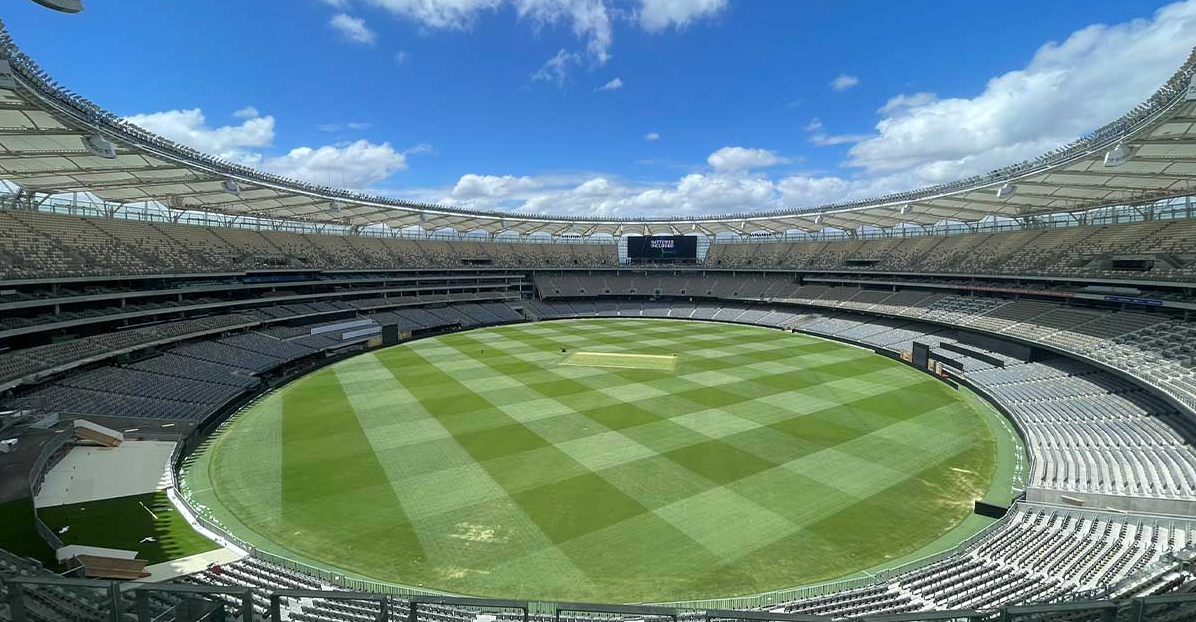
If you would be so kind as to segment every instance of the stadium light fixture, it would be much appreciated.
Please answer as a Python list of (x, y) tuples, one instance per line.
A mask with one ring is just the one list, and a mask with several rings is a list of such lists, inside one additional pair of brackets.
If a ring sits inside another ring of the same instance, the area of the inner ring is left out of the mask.
[(1011, 183), (1007, 183), (997, 190), (997, 199), (1008, 199), (1015, 195), (1017, 190), (1017, 186)]
[(1128, 161), (1132, 158), (1132, 153), (1130, 149), (1125, 146), (1123, 142), (1119, 141), (1114, 148), (1105, 153), (1103, 164), (1106, 167), (1116, 167), (1120, 166)]
[(339, 201), (331, 201), (331, 208), (332, 212), (337, 213), (341, 212), (344, 208), (344, 204)]
[(238, 183), (232, 179), (225, 179), (222, 184), (222, 187), (224, 191), (235, 196), (240, 197), (241, 191)]
[(94, 156), (106, 159), (115, 159), (117, 154), (113, 143), (103, 136), (99, 134), (90, 134), (82, 137), (82, 142), (85, 148)]
[(899, 211), (900, 215), (904, 215), (909, 213), (913, 211), (912, 204), (907, 203), (900, 206)]
[(31, 0), (35, 3), (54, 10), (66, 13), (80, 13), (84, 8), (81, 0)]
[(0, 89), (16, 89), (16, 80), (9, 61), (5, 60), (0, 60)]

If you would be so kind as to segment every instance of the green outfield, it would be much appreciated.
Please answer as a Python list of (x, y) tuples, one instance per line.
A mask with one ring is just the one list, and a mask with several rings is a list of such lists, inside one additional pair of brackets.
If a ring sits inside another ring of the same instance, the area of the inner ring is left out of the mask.
[(165, 492), (154, 492), (143, 494), (85, 502), (71, 505), (47, 507), (39, 510), (39, 516), (48, 527), (57, 533), (64, 527), (69, 528), (59, 536), (66, 545), (77, 544), (136, 551), (138, 559), (145, 560), (151, 565), (213, 550), (220, 547), (213, 542), (194, 531), (183, 516), (176, 511)]
[[(426, 339), (348, 359), (309, 375), (258, 401), (190, 462), (185, 475), (192, 494), (228, 529), (264, 550), (335, 567), (356, 576), (471, 595), (589, 601), (657, 601), (749, 594), (837, 578), (951, 545), (986, 524), (970, 515), (975, 498), (1008, 502), (1016, 447), (997, 413), (976, 399), (895, 361), (844, 344), (762, 328), (665, 320), (594, 319), (506, 326)], [(605, 360), (622, 361), (635, 368), (600, 365)]]

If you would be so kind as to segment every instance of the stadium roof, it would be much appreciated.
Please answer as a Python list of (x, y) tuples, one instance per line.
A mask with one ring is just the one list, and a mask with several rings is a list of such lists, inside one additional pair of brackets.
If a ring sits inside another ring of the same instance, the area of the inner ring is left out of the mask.
[(60, 86), (15, 45), (0, 22), (0, 177), (34, 194), (90, 193), (110, 203), (158, 202), (169, 208), (353, 226), (387, 225), (396, 229), (417, 226), (430, 230), (542, 233), (558, 235), (689, 233), (705, 234), (804, 231), (935, 224), (944, 221), (975, 222), (990, 216), (1018, 217), (1081, 211), (1113, 205), (1135, 205), (1192, 194), (1196, 171), (1196, 49), (1171, 79), (1143, 104), (1088, 136), (1035, 159), (980, 176), (910, 192), (817, 207), (689, 217), (591, 218), (476, 210), (398, 200), (294, 181), (216, 158), (143, 130)]

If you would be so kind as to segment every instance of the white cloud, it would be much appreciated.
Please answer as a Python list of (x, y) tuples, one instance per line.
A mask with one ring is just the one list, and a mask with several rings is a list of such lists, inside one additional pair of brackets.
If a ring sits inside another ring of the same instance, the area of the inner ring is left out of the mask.
[(672, 183), (626, 183), (615, 176), (587, 173), (533, 177), (464, 175), (450, 191), (427, 189), (415, 191), (422, 197), (444, 197), (439, 199), (478, 208), (500, 208), (529, 213), (549, 213), (594, 216), (629, 216), (664, 213), (678, 215), (774, 208), (780, 205), (777, 184), (742, 167), (737, 169), (716, 169), (713, 163), (736, 158), (753, 165), (765, 162), (779, 163), (785, 160), (765, 150), (729, 148), (711, 154), (713, 171), (689, 173)]
[(410, 19), (430, 28), (457, 30), (465, 30), (472, 27), (481, 12), (496, 9), (502, 4), (504, 0), (365, 0), (368, 4), (385, 9), (397, 15)]
[(808, 206), (890, 192), (903, 180), (853, 180), (836, 177), (794, 175), (775, 180), (744, 171), (713, 171), (687, 174), (672, 182), (636, 183), (621, 180), (616, 176), (596, 173), (529, 177), (466, 175), (452, 188), (411, 188), (395, 191), (396, 195), (429, 202), (447, 203), (476, 208), (499, 208), (523, 213), (554, 214), (597, 217), (660, 215), (680, 216), (774, 209), (784, 206)]
[(338, 13), (331, 18), (329, 22), (330, 27), (351, 42), (369, 45), (373, 45), (376, 40), (376, 35), (372, 30), (368, 28), (364, 19), (354, 17), (344, 13)]
[(727, 0), (638, 0), (640, 7), (638, 14), (639, 23), (646, 30), (654, 32), (670, 27), (685, 28), (693, 22), (702, 19), (714, 16), (727, 6)]
[(403, 50), (401, 50), (395, 53), (394, 59), (395, 63), (401, 66), (405, 64), (410, 58), (410, 53)]
[[(289, 177), (314, 183), (329, 184), (354, 189), (363, 189), (407, 167), (407, 155), (430, 151), (429, 147), (422, 145), (399, 152), (388, 143), (376, 144), (363, 140), (350, 143), (315, 147), (301, 146), (277, 157), (267, 153), (274, 140), (275, 118), (269, 115), (246, 118), (238, 125), (209, 127), (201, 108), (186, 110), (175, 110), (128, 116), (125, 120), (153, 132), (206, 153)], [(355, 122), (344, 125), (328, 126), (337, 129), (347, 128), (368, 129), (369, 124)], [(243, 108), (239, 113), (249, 114)]]
[(354, 130), (358, 131), (372, 128), (374, 124), (365, 122), (350, 122), (342, 124), (320, 124), (315, 127), (318, 131), (332, 133), (347, 130)]
[(210, 128), (201, 109), (195, 108), (187, 110), (174, 110), (128, 116), (125, 120), (145, 129), (201, 151), (227, 159), (242, 162), (252, 162), (255, 158), (251, 150), (268, 146), (273, 142), (275, 121), (272, 116), (259, 116), (245, 119), (241, 124)]
[(238, 110), (233, 113), (234, 118), (247, 119), (258, 118), (260, 115), (259, 111), (253, 106), (247, 106)]
[(610, 57), (609, 50), (613, 41), (611, 13), (607, 0), (364, 0), (370, 4), (385, 9), (396, 15), (416, 22), (428, 28), (448, 30), (467, 30), (473, 28), (482, 14), (496, 11), (499, 7), (508, 4), (515, 10), (519, 18), (530, 20), (538, 26), (564, 24), (569, 26), (577, 37), (585, 42), (587, 54), (598, 65), (605, 64)]
[(399, 152), (388, 143), (374, 144), (364, 140), (359, 140), (342, 146), (298, 147), (281, 156), (269, 157), (262, 160), (261, 167), (268, 171), (291, 178), (314, 183), (354, 189), (365, 188), (389, 177), (396, 172), (407, 168), (406, 156), (410, 152)]
[(595, 89), (597, 91), (615, 91), (621, 89), (624, 85), (620, 78), (616, 77), (606, 83), (602, 86)]
[(350, 4), (348, 0), (319, 0), (323, 3), (334, 8), (344, 10), (349, 8)]
[[(1044, 153), (1119, 116), (1147, 98), (1181, 64), (1189, 51), (1187, 34), (1196, 29), (1196, 0), (1163, 8), (1149, 19), (1111, 26), (1094, 26), (1078, 31), (1063, 42), (1044, 45), (1026, 67), (993, 78), (982, 92), (971, 97), (946, 98), (926, 91), (895, 95), (878, 109), (881, 119), (872, 135), (830, 134), (821, 119), (811, 118), (803, 128), (813, 144), (857, 143), (848, 151), (847, 172), (834, 174), (812, 171), (773, 176), (765, 174), (769, 168), (788, 161), (771, 150), (728, 146), (709, 155), (707, 170), (689, 173), (673, 181), (625, 181), (615, 175), (593, 172), (556, 176), (496, 177), (468, 193), (472, 198), (455, 200), (473, 207), (498, 207), (532, 213), (553, 213), (592, 216), (684, 215), (735, 212), (782, 207), (805, 207), (876, 196), (969, 176)], [(416, 190), (420, 195), (453, 202), (452, 187)], [(462, 189), (474, 183), (462, 177)]]
[(859, 78), (855, 76), (845, 74), (841, 74), (834, 79), (830, 84), (831, 88), (836, 91), (844, 91), (857, 86), (860, 82)]
[[(874, 134), (831, 134), (821, 119), (811, 118), (803, 129), (813, 144), (854, 144), (848, 152), (847, 168), (834, 174), (816, 171), (778, 172), (774, 167), (791, 162), (773, 150), (728, 146), (709, 154), (704, 167), (671, 180), (629, 181), (611, 173), (590, 171), (547, 175), (466, 175), (446, 187), (393, 190), (393, 195), (477, 207), (498, 207), (526, 212), (599, 216), (686, 215), (809, 206), (879, 195), (965, 177), (1043, 153), (1119, 116), (1147, 98), (1188, 55), (1188, 34), (1196, 28), (1196, 0), (1164, 7), (1149, 19), (1079, 30), (1062, 42), (1044, 45), (1025, 66), (992, 78), (981, 92), (954, 96), (924, 92), (895, 94), (879, 108)], [(284, 174), (336, 185), (377, 187), (378, 182), (406, 166), (411, 152), (362, 141), (345, 145), (296, 149), (275, 158), (263, 154), (275, 134), (273, 117), (246, 118), (238, 125), (210, 128), (198, 109), (141, 115), (131, 119), (179, 141), (218, 155), (232, 154)], [(539, 79), (562, 85), (583, 55), (563, 49), (537, 73)], [(498, 6), (499, 0), (489, 4), (459, 0), (458, 5)], [(440, 6), (450, 0), (421, 0), (427, 7)], [(658, 133), (644, 134), (644, 141), (659, 140)], [(367, 0), (398, 3), (404, 0)]]
[(829, 134), (821, 132), (814, 132), (808, 138), (808, 142), (818, 146), (831, 146), (843, 144), (856, 144), (865, 140), (872, 138), (873, 134)]
[(941, 98), (927, 92), (895, 96), (879, 110), (884, 117), (876, 125), (876, 135), (851, 147), (848, 163), (873, 176), (907, 172), (916, 185), (944, 182), (981, 173), (1039, 155), (1119, 117), (1143, 101), (1170, 77), (1189, 52), (1192, 31), (1196, 28), (1196, 2), (1182, 2), (1163, 7), (1151, 17), (1114, 25), (1093, 25), (1074, 32), (1064, 41), (1044, 44), (1025, 67), (991, 78), (982, 92), (972, 97)]
[(796, 207), (811, 206), (836, 202), (851, 198), (855, 198), (865, 186), (859, 182), (855, 182), (834, 176), (819, 176), (795, 175), (780, 180), (777, 185), (781, 203)]
[[(613, 22), (628, 11), (617, 0), (362, 0), (367, 4), (384, 9), (399, 17), (413, 21), (429, 29), (446, 30), (470, 30), (480, 18), (505, 6), (512, 7), (519, 19), (530, 21), (538, 27), (561, 25), (569, 27), (577, 38), (585, 43), (585, 56), (596, 66), (604, 65), (611, 57), (610, 50), (613, 44)], [(634, 11), (635, 23), (647, 31), (656, 32), (672, 27), (682, 29), (696, 21), (718, 15), (727, 5), (729, 0), (634, 0), (638, 6)]]
[(471, 200), (481, 198), (495, 199), (507, 197), (517, 192), (523, 192), (539, 187), (539, 182), (527, 176), (517, 177), (508, 175), (500, 176), (467, 174), (461, 177), (451, 191), (451, 195), (454, 199), (463, 200)]
[(595, 65), (604, 65), (610, 58), (609, 50), (613, 41), (610, 13), (605, 0), (511, 0), (520, 18), (530, 19), (539, 26), (565, 23), (570, 24), (575, 35), (586, 42), (586, 52)]
[(532, 81), (543, 81), (555, 84), (559, 87), (563, 85), (567, 78), (570, 65), (580, 64), (580, 57), (575, 53), (571, 53), (562, 48), (558, 53), (548, 60), (535, 72), (531, 76)]
[(628, 185), (606, 177), (592, 177), (572, 187), (555, 189), (529, 197), (517, 210), (528, 212), (541, 212), (548, 211), (570, 215), (611, 217), (650, 214), (688, 215), (737, 211), (749, 206), (753, 209), (775, 207), (775, 185), (767, 179), (744, 176), (692, 173), (672, 184), (656, 186)]
[(788, 162), (788, 160), (769, 150), (738, 147), (723, 147), (710, 155), (707, 159), (708, 164), (716, 171), (744, 171), (769, 167)]
[(499, 207), (525, 213), (550, 213), (568, 215), (609, 217), (650, 213), (691, 214), (723, 211), (744, 203), (766, 206), (773, 196), (773, 184), (767, 180), (702, 174), (690, 174), (673, 184), (648, 186), (623, 183), (616, 178), (600, 175), (562, 179), (533, 178), (534, 187), (526, 191), (516, 191), (498, 201), (490, 200), (497, 197), (483, 197), (466, 203), (475, 207)]
[(809, 133), (808, 142), (815, 145), (824, 146), (843, 144), (852, 144), (870, 138), (872, 134), (849, 134), (835, 135), (829, 134), (824, 131), (824, 125), (820, 118), (814, 117), (804, 127), (805, 131)]
[(650, 132), (644, 135), (644, 140), (650, 142), (654, 142), (660, 140), (661, 137), (659, 133), (655, 132)]
[(883, 106), (877, 111), (881, 114), (897, 116), (902, 114), (910, 109), (926, 106), (937, 100), (937, 96), (934, 93), (922, 92), (911, 94), (900, 94), (892, 98)]

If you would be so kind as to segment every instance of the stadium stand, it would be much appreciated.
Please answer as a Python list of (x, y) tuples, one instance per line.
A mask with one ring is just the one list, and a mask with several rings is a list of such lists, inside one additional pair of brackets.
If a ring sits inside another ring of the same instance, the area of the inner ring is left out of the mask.
[[(731, 244), (712, 244), (707, 266), (723, 268), (794, 269), (817, 271), (857, 271), (916, 272), (922, 274), (1002, 274), (1065, 277), (1131, 278), (1162, 281), (1189, 279), (1196, 275), (1196, 264), (1191, 263), (1190, 250), (1183, 245), (1196, 233), (1196, 225), (1187, 219), (1096, 226), (1051, 228), (1039, 230), (923, 237), (897, 241), (890, 239), (823, 242), (758, 242)], [(1151, 257), (1150, 267), (1145, 270), (1120, 270), (1112, 268), (1111, 259), (1122, 256)]]
[[(109, 202), (86, 207), (20, 190), (0, 194), (0, 402), (16, 411), (34, 404), (46, 414), (163, 421), (191, 431), (216, 426), (246, 400), (298, 373), (391, 340), (501, 323), (584, 317), (668, 318), (741, 323), (814, 334), (899, 356), (924, 343), (947, 381), (969, 385), (1001, 409), (1028, 447), (1024, 496), (992, 527), (940, 556), (852, 581), (818, 586), (785, 601), (751, 606), (835, 618), (954, 609), (981, 610), (992, 620), (1012, 604), (1115, 599), (1129, 621), (1126, 599), (1193, 590), (1196, 528), (1196, 219), (1183, 191), (1138, 172), (1144, 186), (1074, 206), (1060, 219), (1050, 191), (1004, 203), (989, 187), (1017, 177), (1076, 197), (1076, 187), (1049, 180), (1062, 167), (1098, 166), (1106, 147), (1163, 128), (1171, 114), (1194, 114), (1185, 96), (1196, 64), (1191, 60), (1149, 101), (1116, 122), (1041, 158), (953, 184), (813, 210), (754, 214), (767, 236), (743, 236), (744, 215), (649, 222), (563, 220), (557, 236), (519, 215), (420, 205), (294, 182), (211, 158), (141, 130), (51, 83), (0, 29), (7, 106), (31, 108), (5, 132), (28, 144), (0, 163), (0, 178), (37, 187), (40, 174), (62, 175), (44, 188), (74, 187)], [(259, 550), (242, 560), (179, 578), (178, 584), (253, 588), (253, 620), (267, 618), (270, 593), (280, 589), (371, 589), (331, 571), (304, 574)], [(698, 264), (627, 265), (614, 239), (576, 237), (578, 229), (620, 236), (625, 227), (646, 232), (700, 230), (739, 236), (713, 239)], [(210, 185), (215, 170), (259, 195), (251, 202), (211, 188), (171, 196), (187, 209), (141, 207), (141, 172), (126, 159), (199, 176), (188, 183)], [(111, 620), (102, 596), (51, 583), (22, 589), (24, 613), (35, 622)], [(288, 598), (288, 620), (319, 622), (373, 620), (377, 606), (329, 598)], [(46, 134), (108, 136), (119, 145), (120, 163), (77, 150), (50, 157)], [(37, 562), (0, 551), (0, 592), (13, 596), (13, 577), (54, 577)], [(898, 214), (929, 206), (941, 210), (943, 221), (881, 231)], [(431, 604), (418, 617), (443, 622), (480, 621), (475, 610)], [(1193, 602), (1167, 601), (1150, 620), (1196, 620)], [(1145, 159), (1170, 167), (1169, 145), (1151, 155), (1146, 143), (1134, 146)], [(337, 207), (286, 216), (295, 199)], [(121, 176), (123, 188), (88, 186), (96, 174)], [(967, 213), (992, 215), (999, 224), (951, 223)], [(448, 236), (407, 229), (426, 224), (460, 233)], [(183, 211), (205, 214), (202, 225), (181, 223)], [(789, 238), (798, 220), (820, 226)], [(411, 612), (409, 600), (393, 599), (398, 616)], [(155, 606), (167, 609), (178, 601), (160, 593)], [(281, 215), (279, 220), (261, 217), (260, 203)], [(844, 228), (826, 232), (818, 218)]]
[(618, 264), (615, 245), (554, 242), (539, 244), (420, 241), (398, 238), (375, 238), (294, 233), (146, 222), (109, 218), (75, 216), (23, 210), (0, 210), (0, 249), (9, 260), (0, 265), (0, 280), (42, 279), (59, 277), (226, 273), (255, 269), (364, 269), (457, 268), (480, 265), (517, 268), (577, 266), (612, 267)]
[[(991, 351), (985, 354), (1005, 359), (1006, 365), (998, 368), (979, 360), (965, 357), (959, 374), (998, 400), (1023, 430), (1035, 460), (1030, 487), (1067, 494), (1082, 493), (1161, 499), (1196, 500), (1196, 449), (1190, 440), (1196, 437), (1193, 422), (1175, 407), (1126, 379), (1073, 359), (1056, 358), (1043, 362), (1022, 362)], [(799, 314), (788, 310), (751, 307), (736, 303), (706, 303), (681, 307), (665, 303), (618, 302), (597, 315), (675, 317), (748, 323), (801, 330), (897, 352), (910, 349), (915, 340), (935, 347), (957, 342), (942, 325), (848, 313)], [(963, 319), (1010, 306), (1024, 310), (985, 325), (984, 330), (1000, 331), (1014, 325), (1010, 318), (1047, 313), (1042, 306), (1010, 303), (975, 305), (964, 301), (941, 299), (924, 308), (941, 314), (928, 313), (923, 317), (950, 325), (968, 324)], [(559, 302), (538, 302), (535, 306), (539, 318), (580, 317), (575, 309)]]
[[(0, 250), (14, 259), (0, 266), (0, 279), (15, 280), (59, 277), (226, 273), (263, 268), (286, 269), (380, 270), (478, 267), (543, 268), (607, 268), (619, 265), (615, 244), (463, 242), (294, 233), (159, 223), (19, 210), (0, 210)], [(1027, 231), (859, 241), (715, 243), (710, 246), (705, 267), (832, 272), (1007, 275), (1128, 279), (1167, 282), (1196, 277), (1196, 265), (1182, 244), (1196, 234), (1196, 220), (1180, 219), (1111, 225), (1061, 227)], [(1167, 257), (1151, 261), (1148, 269), (1119, 270), (1111, 268), (1112, 257)], [(589, 293), (607, 293), (589, 279)], [(649, 283), (642, 283), (637, 292), (655, 289)], [(32, 254), (21, 250), (38, 247)]]

